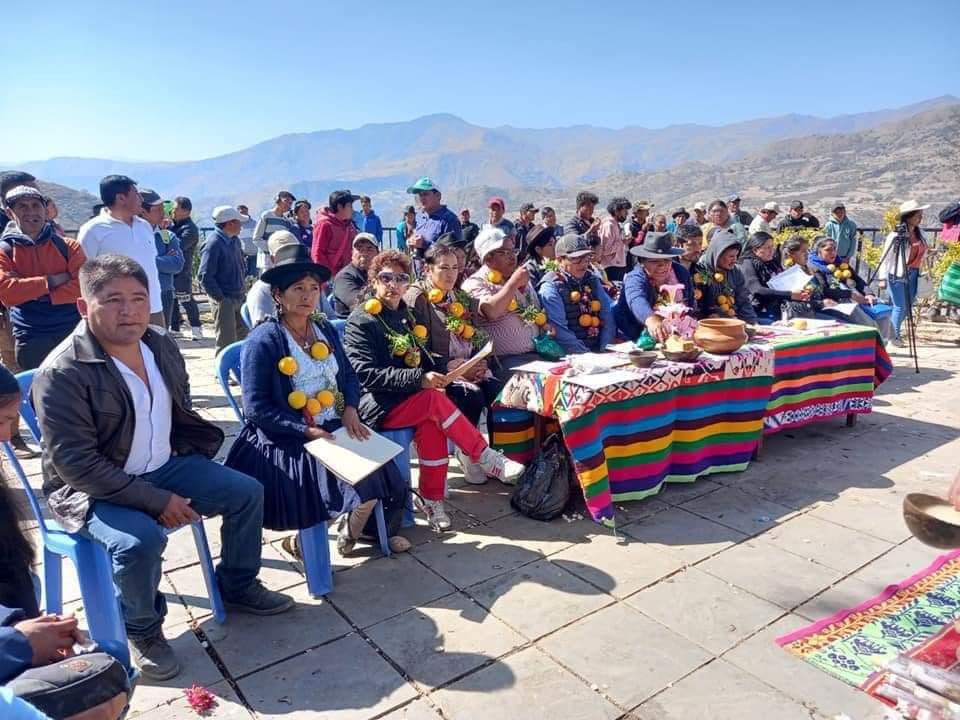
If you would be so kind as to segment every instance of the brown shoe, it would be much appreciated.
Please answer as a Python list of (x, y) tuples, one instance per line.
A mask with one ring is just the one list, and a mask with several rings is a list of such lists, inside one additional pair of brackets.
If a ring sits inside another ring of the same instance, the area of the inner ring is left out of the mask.
[(11, 444), (14, 449), (14, 453), (18, 459), (33, 459), (40, 457), (41, 453), (30, 448), (25, 442), (21, 435), (18, 432), (11, 437)]

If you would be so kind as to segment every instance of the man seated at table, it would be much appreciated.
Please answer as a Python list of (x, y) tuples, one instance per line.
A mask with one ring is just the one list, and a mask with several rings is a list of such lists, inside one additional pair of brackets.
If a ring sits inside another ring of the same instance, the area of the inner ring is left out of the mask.
[(744, 276), (737, 266), (737, 262), (742, 246), (736, 234), (730, 229), (719, 229), (713, 236), (699, 263), (695, 267), (693, 278), (695, 289), (700, 291), (698, 302), (698, 318), (721, 317), (736, 317), (748, 323), (757, 323), (757, 315), (752, 305)]
[(541, 282), (539, 291), (542, 304), (546, 312), (548, 321), (555, 329), (555, 339), (567, 353), (601, 352), (615, 339), (616, 329), (610, 298), (602, 285), (599, 277), (590, 270), (590, 259), (594, 251), (587, 237), (567, 233), (555, 242), (555, 254), (560, 266), (559, 270), (546, 273)]
[(534, 340), (540, 332), (538, 325), (522, 320), (520, 313), (529, 306), (540, 307), (540, 302), (536, 292), (529, 281), (529, 273), (525, 268), (517, 267), (517, 254), (512, 239), (495, 227), (482, 229), (473, 245), (482, 266), (464, 281), (462, 289), (479, 302), (480, 326), (489, 334), (497, 360), (490, 368), (502, 384), (509, 378), (514, 367), (539, 358), (534, 351)]
[[(272, 295), (271, 286), (258, 278), (252, 285), (247, 294), (245, 302), (252, 327), (256, 327), (264, 318), (271, 317), (276, 318), (277, 312), (277, 305)], [(267, 242), (267, 246), (270, 259), (270, 267), (276, 262), (278, 254), (281, 248), (303, 244), (291, 231), (283, 230), (272, 232)], [(327, 299), (325, 292), (327, 287), (325, 282), (316, 309), (328, 317), (333, 317), (333, 309)]]
[(109, 555), (134, 658), (144, 677), (158, 681), (176, 676), (181, 668), (162, 631), (167, 602), (158, 589), (168, 531), (200, 520), (202, 515), (223, 515), (221, 559), (216, 574), (226, 608), (262, 616), (281, 613), (295, 606), (291, 597), (266, 589), (257, 578), (261, 566), (263, 490), (258, 480), (213, 461), (224, 440), (224, 432), (192, 410), (186, 365), (172, 337), (151, 325), (147, 274), (137, 262), (126, 256), (100, 255), (81, 266), (78, 308), (84, 321), (45, 359), (32, 385), (32, 399), (43, 435), (43, 489), (51, 515), (67, 532), (80, 532), (103, 546)]
[(650, 337), (657, 342), (664, 342), (667, 338), (667, 332), (663, 324), (663, 318), (654, 312), (662, 285), (684, 285), (683, 302), (689, 306), (694, 307), (692, 282), (690, 274), (679, 260), (684, 251), (674, 246), (674, 236), (670, 233), (648, 232), (645, 237), (643, 243), (630, 249), (630, 253), (639, 259), (637, 264), (624, 278), (623, 289), (614, 308), (614, 315), (618, 329), (630, 340), (637, 340), (645, 329)]

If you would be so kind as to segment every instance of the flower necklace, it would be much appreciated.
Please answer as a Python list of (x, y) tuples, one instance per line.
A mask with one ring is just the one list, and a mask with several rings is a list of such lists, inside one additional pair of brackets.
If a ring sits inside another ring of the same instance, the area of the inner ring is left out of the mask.
[[(595, 337), (599, 335), (602, 322), (599, 313), (602, 307), (601, 302), (593, 297), (593, 287), (588, 283), (581, 286), (581, 290), (573, 290), (569, 292), (569, 301), (577, 306), (579, 311), (578, 323), (580, 327), (584, 328), (588, 337)], [(562, 277), (557, 275), (560, 286), (566, 285)]]
[[(515, 314), (522, 320), (529, 325), (539, 328), (541, 332), (546, 332), (545, 328), (547, 321), (547, 317), (544, 311), (536, 305), (532, 303), (522, 303), (515, 297), (511, 299), (506, 311)], [(492, 283), (496, 285), (502, 284), (503, 280), (502, 274), (498, 271), (492, 269), (488, 274), (487, 279)]]
[(703, 296), (703, 288), (707, 286), (715, 286), (717, 290), (716, 304), (721, 312), (731, 317), (736, 316), (735, 305), (735, 294), (732, 286), (728, 284), (728, 274), (717, 270), (711, 275), (699, 271), (694, 274), (694, 282), (696, 286), (694, 294), (695, 299), (699, 301)]
[(380, 300), (376, 298), (371, 298), (364, 303), (364, 310), (379, 320), (384, 328), (390, 350), (393, 356), (402, 357), (406, 366), (412, 368), (420, 367), (422, 360), (422, 355), (429, 352), (424, 344), (428, 337), (428, 330), (426, 326), (418, 323), (409, 308), (406, 308), (406, 317), (401, 321), (411, 329), (404, 332), (400, 332), (390, 327), (381, 316), (383, 306)]
[[(342, 416), (345, 406), (344, 394), (334, 385), (329, 385), (312, 396), (308, 396), (304, 391), (295, 389), (288, 394), (287, 399), (289, 405), (293, 410), (301, 411), (306, 423), (311, 427), (316, 425), (314, 417), (332, 406), (338, 416)], [(320, 362), (327, 360), (330, 355), (330, 346), (325, 342), (315, 339), (311, 342), (312, 334), (304, 337), (283, 322), (283, 327), (287, 329), (302, 349), (306, 353), (314, 360)], [(279, 360), (277, 366), (280, 373), (291, 378), (297, 373), (299, 366), (295, 358), (288, 355)]]
[(474, 350), (478, 350), (484, 346), (489, 338), (486, 332), (476, 327), (474, 315), (469, 309), (471, 305), (471, 299), (469, 295), (460, 289), (456, 288), (447, 292), (435, 287), (430, 287), (427, 291), (427, 298), (441, 316), (448, 331), (470, 343)]
[(847, 262), (843, 262), (838, 265), (831, 263), (826, 266), (828, 281), (835, 286), (843, 284), (852, 289), (856, 289), (856, 283), (853, 277), (853, 272)]

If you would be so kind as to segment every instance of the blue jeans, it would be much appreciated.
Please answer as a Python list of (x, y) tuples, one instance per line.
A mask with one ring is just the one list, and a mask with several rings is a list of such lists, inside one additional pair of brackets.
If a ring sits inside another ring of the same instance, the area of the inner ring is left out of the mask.
[(888, 275), (887, 281), (893, 304), (893, 309), (891, 315), (891, 320), (897, 340), (901, 337), (900, 331), (902, 323), (909, 309), (913, 307), (918, 291), (919, 270), (915, 268), (909, 268), (906, 277), (895, 279), (893, 275)]
[[(215, 572), (224, 598), (236, 597), (247, 589), (259, 573), (261, 562), (263, 499), (262, 484), (249, 476), (195, 454), (173, 457), (158, 469), (139, 478), (191, 500), (191, 506), (199, 515), (223, 515), (221, 560)], [(111, 557), (115, 582), (119, 591), (128, 635), (132, 639), (147, 638), (160, 631), (166, 612), (165, 597), (158, 591), (161, 574), (162, 554), (167, 542), (167, 532), (155, 518), (137, 509), (97, 500), (93, 504), (83, 532), (106, 548)]]

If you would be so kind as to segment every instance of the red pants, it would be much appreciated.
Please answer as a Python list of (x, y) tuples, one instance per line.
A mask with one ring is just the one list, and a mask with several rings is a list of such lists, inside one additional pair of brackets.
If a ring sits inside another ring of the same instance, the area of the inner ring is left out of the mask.
[(391, 410), (380, 426), (385, 429), (415, 428), (414, 440), (419, 460), (419, 489), (422, 496), (429, 500), (443, 500), (448, 462), (448, 439), (452, 441), (475, 462), (488, 445), (478, 429), (468, 421), (442, 391), (424, 388)]

